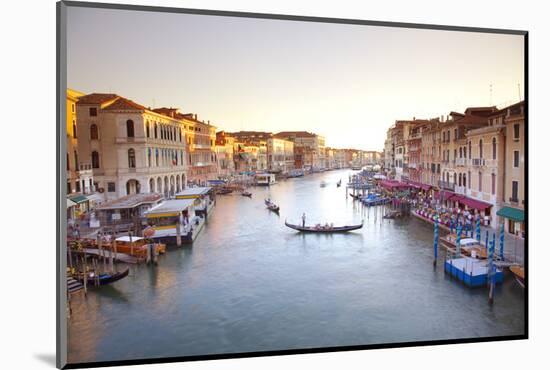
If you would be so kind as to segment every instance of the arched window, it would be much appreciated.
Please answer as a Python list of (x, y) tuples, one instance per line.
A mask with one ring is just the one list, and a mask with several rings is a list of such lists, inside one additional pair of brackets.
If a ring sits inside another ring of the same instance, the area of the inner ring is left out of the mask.
[(483, 158), (483, 142), (481, 138), (479, 141), (479, 158)]
[(97, 151), (93, 151), (91, 154), (92, 164), (92, 168), (94, 168), (96, 169), (100, 167), (99, 160), (99, 154)]
[(468, 158), (471, 159), (471, 141), (469, 141), (468, 144)]
[(454, 173), (453, 178), (453, 184), (456, 184), (457, 180), (457, 175), (458, 174)]
[(149, 138), (150, 136), (150, 125), (148, 120), (146, 123), (146, 137)]
[(154, 130), (154, 138), (157, 139), (158, 137), (158, 125), (159, 124), (155, 123)]
[(462, 158), (463, 157), (462, 148), (461, 146), (459, 149), (459, 157)]
[(492, 141), (492, 159), (495, 160), (497, 156), (497, 145), (496, 138), (493, 138)]
[(134, 137), (134, 124), (133, 120), (128, 120), (126, 121), (127, 137)]
[(77, 129), (76, 122), (73, 120), (72, 126), (73, 130), (73, 138), (77, 138)]
[(98, 140), (98, 128), (96, 124), (92, 124), (90, 127), (90, 139), (93, 140)]
[(67, 151), (66, 164), (66, 170), (69, 171), (70, 169), (70, 163), (69, 154)]
[(134, 149), (130, 148), (128, 151), (128, 164), (129, 168), (135, 168), (136, 166), (136, 162), (135, 153)]

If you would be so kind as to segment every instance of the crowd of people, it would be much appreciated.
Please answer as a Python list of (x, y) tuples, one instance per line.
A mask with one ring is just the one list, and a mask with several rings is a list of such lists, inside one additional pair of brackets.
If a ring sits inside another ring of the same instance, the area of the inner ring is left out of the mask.
[(480, 219), (481, 224), (488, 226), (490, 220), (488, 216), (483, 216), (476, 210), (470, 210), (449, 206), (430, 197), (426, 196), (419, 196), (415, 205), (417, 214), (434, 222), (437, 220), (437, 222), (450, 228), (457, 227), (460, 223), (466, 230), (470, 230), (475, 227), (477, 220)]

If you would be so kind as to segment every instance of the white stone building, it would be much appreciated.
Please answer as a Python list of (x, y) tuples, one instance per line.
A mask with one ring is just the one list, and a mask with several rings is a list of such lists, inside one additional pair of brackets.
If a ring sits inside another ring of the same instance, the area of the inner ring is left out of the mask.
[(114, 94), (93, 93), (81, 97), (77, 104), (77, 115), (79, 122), (79, 156), (84, 165), (88, 165), (92, 170), (96, 189), (102, 193), (107, 200), (114, 199), (130, 194), (153, 192), (161, 193), (168, 197), (185, 188), (187, 180), (187, 156), (185, 135), (181, 121), (153, 111), (130, 100)]

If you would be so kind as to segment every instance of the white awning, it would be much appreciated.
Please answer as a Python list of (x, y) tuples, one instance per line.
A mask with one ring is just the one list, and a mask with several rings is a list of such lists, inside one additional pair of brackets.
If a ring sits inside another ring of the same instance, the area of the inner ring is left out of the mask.
[(67, 209), (69, 209), (69, 208), (77, 205), (78, 204), (73, 201), (67, 198)]

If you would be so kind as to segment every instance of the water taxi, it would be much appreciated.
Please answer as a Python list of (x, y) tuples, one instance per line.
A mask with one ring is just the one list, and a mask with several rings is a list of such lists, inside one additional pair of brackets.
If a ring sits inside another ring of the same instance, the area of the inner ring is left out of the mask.
[(167, 200), (160, 204), (152, 208), (145, 213), (148, 223), (155, 231), (151, 238), (159, 242), (171, 245), (177, 244), (178, 236), (178, 228), (180, 238), (182, 243), (192, 243), (196, 238), (202, 229), (207, 218), (210, 215), (215, 204), (214, 198), (215, 196), (212, 187), (199, 187), (195, 188), (188, 188), (181, 192), (176, 194), (176, 199)]

